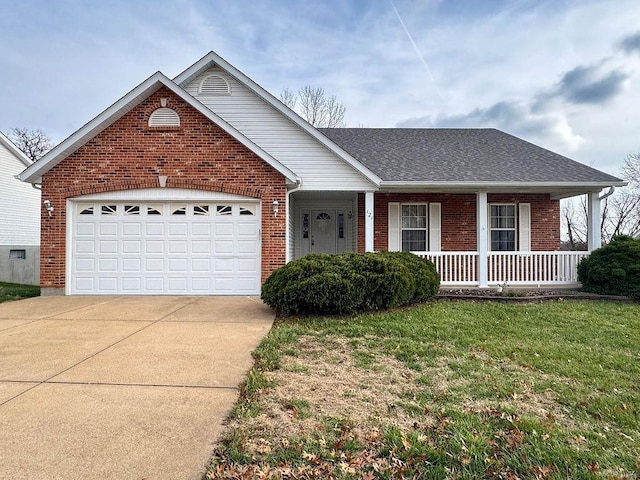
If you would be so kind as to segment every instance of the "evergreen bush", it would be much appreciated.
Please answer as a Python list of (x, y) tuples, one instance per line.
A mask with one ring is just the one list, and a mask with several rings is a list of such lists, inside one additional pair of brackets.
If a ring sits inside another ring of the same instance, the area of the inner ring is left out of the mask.
[(341, 314), (386, 309), (406, 304), (426, 301), (435, 296), (439, 287), (439, 278), (434, 266), (431, 262), (408, 253), (385, 253), (346, 253), (337, 255), (311, 254), (289, 263), (273, 272), (263, 285), (261, 297), (266, 304), (286, 314)]
[(599, 294), (628, 296), (640, 301), (640, 241), (628, 236), (619, 235), (613, 238), (609, 244), (592, 252), (589, 256), (581, 261), (578, 266), (578, 279), (582, 284), (583, 290)]

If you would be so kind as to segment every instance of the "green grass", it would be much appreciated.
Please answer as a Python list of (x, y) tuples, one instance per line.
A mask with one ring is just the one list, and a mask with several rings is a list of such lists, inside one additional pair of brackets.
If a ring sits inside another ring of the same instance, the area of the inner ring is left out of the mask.
[[(240, 409), (213, 458), (208, 478), (221, 478), (225, 474), (273, 475), (280, 479), (286, 469), (288, 478), (483, 478), (639, 478), (640, 466), (640, 305), (570, 300), (537, 304), (442, 302), (397, 311), (344, 318), (311, 318), (280, 320), (256, 352), (256, 365), (251, 375), (265, 379), (245, 401), (250, 407)], [(303, 390), (279, 404), (299, 413), (284, 430), (268, 423), (269, 398), (278, 399), (288, 374), (324, 380), (321, 373), (314, 377), (318, 358), (333, 366), (337, 357), (354, 379), (354, 386), (339, 396), (341, 400), (367, 399), (368, 388), (358, 376), (380, 374), (397, 363), (405, 368), (402, 381), (390, 386), (387, 411), (356, 424), (349, 409), (336, 418), (323, 415), (324, 402), (313, 397), (313, 387), (303, 399)], [(246, 447), (256, 438), (265, 438), (271, 445), (260, 451)], [(343, 353), (338, 355), (336, 345), (343, 345)]]
[(2, 282), (0, 282), (0, 303), (38, 296), (40, 295), (40, 287), (38, 286), (25, 285)]

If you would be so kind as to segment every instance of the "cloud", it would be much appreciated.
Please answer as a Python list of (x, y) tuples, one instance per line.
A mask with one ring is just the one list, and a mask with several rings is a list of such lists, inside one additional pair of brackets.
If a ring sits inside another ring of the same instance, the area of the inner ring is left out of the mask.
[(585, 141), (582, 137), (574, 132), (564, 115), (556, 112), (539, 112), (534, 110), (529, 102), (522, 100), (510, 100), (499, 102), (486, 108), (477, 108), (467, 114), (449, 115), (441, 115), (435, 118), (428, 116), (406, 120), (398, 123), (397, 127), (428, 127), (451, 128), (498, 128), (549, 148), (558, 147), (564, 150), (575, 150)]
[(618, 70), (614, 70), (609, 72), (603, 76), (599, 74), (599, 66), (578, 66), (573, 69), (565, 73), (559, 83), (555, 92), (556, 95), (571, 103), (580, 104), (599, 104), (607, 102), (619, 94), (623, 90), (624, 82), (628, 79), (628, 75)]
[(625, 53), (640, 53), (640, 32), (626, 36), (620, 43), (619, 46)]

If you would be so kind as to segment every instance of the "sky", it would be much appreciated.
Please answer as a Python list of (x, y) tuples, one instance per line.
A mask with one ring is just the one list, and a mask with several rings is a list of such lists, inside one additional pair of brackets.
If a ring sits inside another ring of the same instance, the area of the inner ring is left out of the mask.
[(640, 152), (640, 0), (631, 0), (224, 0), (0, 0), (0, 132), (16, 127), (44, 130), (57, 144), (158, 70), (172, 78), (213, 50), (277, 97), (285, 87), (295, 91), (306, 85), (323, 88), (345, 104), (347, 127), (434, 127), (497, 128), (616, 176), (628, 154)]

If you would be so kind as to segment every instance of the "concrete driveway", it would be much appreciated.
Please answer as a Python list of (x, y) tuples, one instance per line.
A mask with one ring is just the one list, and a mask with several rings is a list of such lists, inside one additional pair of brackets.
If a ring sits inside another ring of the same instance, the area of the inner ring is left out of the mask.
[(252, 364), (251, 353), (271, 327), (275, 314), (258, 299), (249, 297), (41, 297), (22, 301), (0, 304), (0, 479), (150, 479), (200, 479), (215, 442), (222, 430), (222, 423), (238, 394), (237, 388)]

